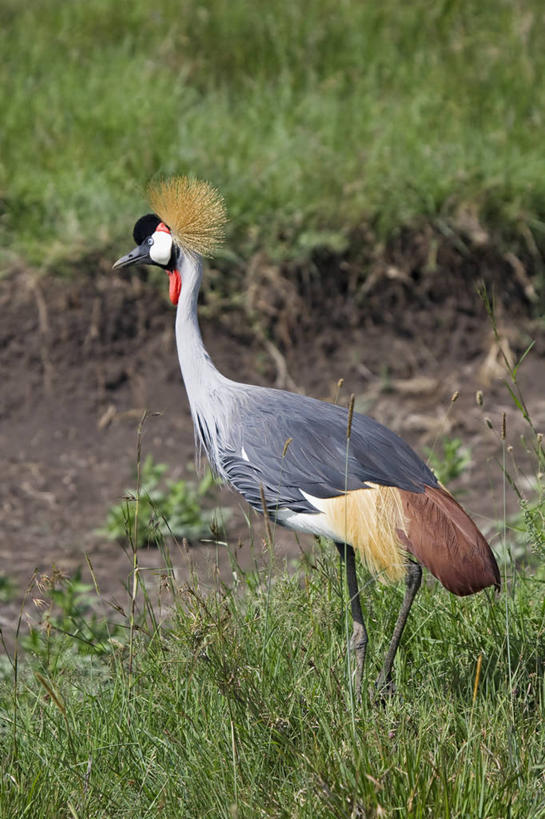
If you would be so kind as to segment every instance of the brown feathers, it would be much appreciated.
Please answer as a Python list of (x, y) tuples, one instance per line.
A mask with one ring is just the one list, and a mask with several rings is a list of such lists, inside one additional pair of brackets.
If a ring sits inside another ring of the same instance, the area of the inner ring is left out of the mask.
[(206, 182), (186, 177), (175, 177), (150, 184), (148, 191), (149, 202), (153, 210), (170, 229), (175, 242), (186, 251), (205, 256), (211, 255), (223, 239), (225, 225), (227, 220), (223, 199), (218, 190)]
[(352, 491), (344, 495), (326, 499), (311, 498), (312, 502), (325, 516), (328, 528), (338, 542), (347, 542), (357, 550), (366, 566), (383, 580), (396, 581), (405, 576), (408, 553), (413, 556), (433, 573), (447, 589), (458, 595), (472, 594), (490, 585), (500, 586), (499, 571), (491, 549), (476, 525), (449, 493), (441, 487), (426, 487), (425, 492), (417, 493), (371, 484), (370, 488)]
[(434, 574), (447, 589), (455, 594), (462, 596), (474, 593), (494, 584), (499, 589), (500, 579), (498, 567), (489, 545), (472, 520), (450, 494), (442, 488), (427, 487), (424, 493), (420, 494), (399, 490), (405, 513), (406, 524), (405, 531), (399, 531), (400, 538), (406, 549)]

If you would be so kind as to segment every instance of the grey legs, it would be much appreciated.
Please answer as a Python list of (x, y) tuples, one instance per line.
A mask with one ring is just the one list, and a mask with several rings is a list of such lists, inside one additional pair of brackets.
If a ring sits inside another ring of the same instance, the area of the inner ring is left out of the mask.
[(335, 544), (339, 552), (342, 563), (346, 561), (346, 571), (347, 583), (349, 591), (353, 626), (352, 644), (356, 659), (356, 673), (354, 683), (354, 688), (358, 701), (361, 696), (361, 683), (368, 641), (368, 637), (361, 608), (357, 578), (354, 551), (352, 545), (336, 542)]
[(391, 672), (394, 660), (403, 631), (414, 599), (421, 583), (422, 570), (419, 564), (409, 561), (407, 566), (406, 589), (404, 599), (397, 620), (392, 637), (389, 648), (386, 655), (382, 669), (376, 681), (375, 686), (378, 692), (392, 690)]
[[(356, 658), (356, 672), (354, 689), (359, 700), (361, 694), (361, 683), (368, 641), (368, 637), (362, 613), (357, 580), (354, 550), (350, 544), (335, 543), (346, 569), (346, 575), (350, 598), (353, 627), (352, 643)], [(391, 675), (394, 660), (412, 604), (421, 584), (422, 570), (419, 564), (409, 561), (407, 565), (406, 590), (383, 666), (375, 684), (377, 691), (386, 693), (393, 690)]]

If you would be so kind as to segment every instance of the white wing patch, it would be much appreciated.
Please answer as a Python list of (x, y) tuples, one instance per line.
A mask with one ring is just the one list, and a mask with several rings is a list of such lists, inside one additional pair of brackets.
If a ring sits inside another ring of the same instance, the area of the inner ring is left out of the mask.
[(326, 537), (334, 540), (338, 540), (338, 532), (330, 526), (326, 515), (321, 508), (322, 500), (311, 495), (301, 490), (299, 490), (305, 498), (319, 513), (308, 513), (294, 512), (288, 509), (282, 509), (278, 510), (277, 517), (284, 525), (296, 530), (310, 534)]
[(301, 532), (325, 537), (334, 540), (338, 539), (337, 533), (329, 526), (325, 514), (300, 513), (285, 509), (279, 509), (275, 515), (281, 523), (290, 528)]
[(317, 498), (306, 492), (300, 489), (301, 494), (304, 496), (307, 501), (319, 511), (322, 512), (324, 511), (324, 499)]
[(249, 462), (249, 458), (243, 446), (241, 450), (241, 455), (244, 461)]

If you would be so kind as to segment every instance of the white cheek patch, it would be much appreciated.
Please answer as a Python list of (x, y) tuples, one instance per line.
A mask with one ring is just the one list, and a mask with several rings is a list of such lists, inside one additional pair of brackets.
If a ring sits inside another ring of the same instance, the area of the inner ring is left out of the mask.
[(158, 264), (162, 265), (166, 265), (170, 259), (171, 255), (173, 242), (171, 234), (162, 230), (160, 231), (155, 231), (152, 236), (153, 240), (153, 244), (150, 246), (149, 255), (152, 260)]

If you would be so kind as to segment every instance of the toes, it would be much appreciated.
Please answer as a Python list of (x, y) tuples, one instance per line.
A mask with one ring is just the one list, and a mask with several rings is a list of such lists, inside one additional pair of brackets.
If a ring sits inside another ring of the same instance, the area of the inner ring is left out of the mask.
[(390, 675), (385, 676), (381, 673), (376, 680), (374, 688), (374, 701), (385, 704), (396, 694), (396, 687)]

